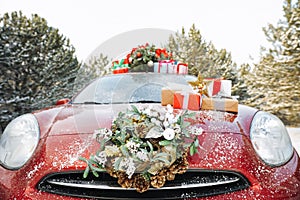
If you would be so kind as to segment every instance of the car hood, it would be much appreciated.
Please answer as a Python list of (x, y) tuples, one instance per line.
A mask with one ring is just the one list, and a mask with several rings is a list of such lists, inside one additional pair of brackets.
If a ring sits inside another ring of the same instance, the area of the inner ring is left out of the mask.
[[(90, 134), (94, 132), (94, 130), (101, 128), (110, 128), (113, 120), (118, 114), (120, 111), (124, 111), (131, 106), (127, 104), (99, 105), (75, 105), (69, 104), (39, 111), (34, 113), (39, 123), (41, 134), (41, 138), (48, 136), (54, 135), (77, 134)], [(196, 116), (192, 119), (194, 123), (199, 125), (204, 131), (209, 132), (243, 133), (248, 134), (251, 122), (256, 110), (243, 106), (239, 106), (239, 113), (235, 114), (217, 111), (197, 111)], [(158, 104), (157, 105), (161, 109), (165, 109)], [(135, 106), (143, 106), (139, 104)]]
[[(34, 113), (40, 125), (42, 139), (41, 139), (38, 152), (29, 164), (27, 171), (34, 171), (30, 175), (34, 184), (48, 174), (60, 172), (78, 171), (84, 171), (87, 164), (78, 158), (88, 158), (99, 150), (99, 145), (93, 135), (95, 129), (103, 127), (110, 128), (113, 119), (117, 116), (120, 111), (130, 108), (130, 105), (73, 105), (69, 104), (40, 111)], [(197, 123), (205, 131), (198, 137), (200, 147), (197, 154), (188, 157), (189, 169), (218, 169), (222, 170), (235, 169), (245, 175), (250, 179), (254, 179), (248, 169), (253, 169), (260, 162), (257, 156), (253, 152), (250, 140), (247, 139), (252, 118), (257, 110), (240, 105), (238, 114), (214, 111), (197, 111), (192, 123)], [(37, 173), (29, 167), (37, 166), (37, 163), (42, 163), (40, 170), (43, 173)], [(163, 109), (158, 103), (157, 106)]]

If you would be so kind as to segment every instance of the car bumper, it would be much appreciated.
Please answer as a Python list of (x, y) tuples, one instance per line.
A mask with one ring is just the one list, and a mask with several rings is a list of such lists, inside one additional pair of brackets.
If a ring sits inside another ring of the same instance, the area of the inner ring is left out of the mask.
[[(274, 200), (278, 199), (282, 200), (283, 199), (296, 200), (300, 199), (300, 170), (298, 157), (296, 152), (293, 157), (286, 165), (282, 167), (289, 171), (294, 170), (293, 174), (287, 174), (283, 177), (281, 177), (282, 181), (280, 182), (273, 181), (273, 177), (276, 176), (276, 172), (270, 172), (268, 178), (266, 177), (264, 183), (253, 183), (247, 188), (242, 190), (231, 192), (224, 194), (217, 195), (205, 197), (197, 198), (194, 193), (184, 193), (177, 199), (183, 199), (200, 200), (207, 199), (205, 200), (238, 199), (245, 199), (249, 200), (253, 199), (270, 199)], [(41, 199), (46, 200), (61, 199), (68, 200), (85, 199), (89, 199), (82, 197), (80, 198), (76, 197), (59, 195), (46, 192), (39, 191), (38, 189), (32, 187), (28, 187), (24, 189), (15, 187), (13, 191), (7, 188), (0, 187), (0, 199), (7, 200), (5, 199), (39, 200)], [(113, 200), (116, 196), (112, 198)], [(142, 199), (138, 197), (137, 199)], [(101, 199), (101, 197), (98, 198)]]

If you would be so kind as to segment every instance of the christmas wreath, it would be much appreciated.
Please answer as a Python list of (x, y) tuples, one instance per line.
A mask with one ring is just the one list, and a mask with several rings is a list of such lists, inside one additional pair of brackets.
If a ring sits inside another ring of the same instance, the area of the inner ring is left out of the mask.
[(88, 164), (83, 176), (86, 177), (90, 170), (97, 177), (99, 171), (105, 171), (113, 177), (117, 178), (120, 185), (125, 188), (136, 188), (137, 192), (141, 193), (146, 191), (151, 187), (159, 188), (163, 186), (167, 180), (174, 180), (176, 174), (182, 174), (187, 170), (188, 166), (187, 158), (188, 154), (192, 155), (196, 152), (199, 145), (198, 136), (204, 131), (199, 127), (194, 127), (189, 123), (187, 119), (191, 118), (193, 114), (186, 110), (178, 110), (174, 111), (172, 106), (168, 105), (167, 107), (160, 107), (156, 109), (151, 106), (140, 108), (133, 106), (125, 112), (120, 112), (117, 117), (112, 123), (111, 129), (103, 128), (95, 131), (96, 139), (100, 146), (100, 148), (95, 155), (91, 155), (89, 159), (80, 158)]
[(134, 67), (142, 64), (146, 64), (150, 67), (152, 67), (154, 62), (156, 62), (160, 60), (168, 60), (172, 59), (172, 54), (165, 49), (157, 48), (156, 49), (155, 45), (149, 45), (147, 42), (145, 45), (141, 45), (136, 48), (134, 48), (132, 49), (130, 54), (128, 54), (126, 58), (127, 58), (129, 62), (131, 67)]
[(157, 62), (161, 60), (172, 60), (172, 53), (168, 51), (164, 48), (158, 48), (154, 45), (150, 45), (147, 43), (144, 45), (139, 45), (138, 47), (132, 48), (131, 52), (127, 54), (127, 56), (119, 61), (120, 60), (113, 61), (112, 64), (112, 71), (118, 73), (123, 73), (128, 71), (129, 70), (132, 72), (141, 71), (145, 71), (149, 72), (153, 71), (153, 67), (155, 62)]

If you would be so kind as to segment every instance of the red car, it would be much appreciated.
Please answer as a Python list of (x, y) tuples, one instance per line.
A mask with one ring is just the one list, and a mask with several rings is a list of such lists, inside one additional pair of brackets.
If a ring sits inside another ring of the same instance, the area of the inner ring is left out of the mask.
[(164, 108), (161, 104), (161, 87), (188, 87), (187, 81), (196, 78), (184, 75), (149, 73), (128, 73), (104, 76), (92, 82), (71, 100), (59, 100), (56, 106), (20, 116), (12, 121), (5, 129), (0, 139), (0, 199), (90, 199), (236, 199), (300, 199), (300, 170), (299, 157), (292, 145), (285, 127), (278, 118), (270, 114), (242, 105), (238, 105), (238, 113), (231, 113), (222, 111), (206, 110), (197, 111), (197, 116), (193, 121), (202, 132), (197, 139), (199, 146), (196, 153), (187, 157), (189, 165), (187, 171), (182, 174), (177, 174), (173, 181), (167, 181), (163, 187), (157, 188), (149, 188), (146, 192), (140, 193), (136, 192), (134, 188), (123, 188), (117, 183), (116, 179), (105, 172), (98, 172), (99, 178), (90, 173), (86, 177), (82, 177), (88, 165), (79, 158), (87, 158), (99, 149), (99, 145), (94, 136), (95, 130), (104, 127), (110, 128), (118, 114), (134, 105), (138, 107), (144, 105), (151, 105)]

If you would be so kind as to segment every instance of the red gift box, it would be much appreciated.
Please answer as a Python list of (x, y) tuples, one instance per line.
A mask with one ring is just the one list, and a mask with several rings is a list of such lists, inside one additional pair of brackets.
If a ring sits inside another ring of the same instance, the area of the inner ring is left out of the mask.
[(173, 108), (178, 109), (199, 110), (200, 110), (201, 100), (201, 95), (196, 93), (184, 92), (175, 92), (174, 95), (173, 104)]
[(127, 73), (129, 70), (128, 68), (120, 68), (113, 70), (113, 74)]
[(169, 105), (167, 104), (173, 105), (174, 101), (173, 103), (174, 94), (176, 91), (180, 91), (181, 90), (172, 89), (165, 87), (163, 87), (161, 91), (161, 105), (165, 106)]
[(127, 73), (129, 71), (128, 66), (128, 60), (126, 59), (122, 59), (119, 64), (119, 61), (113, 61), (112, 64), (112, 70), (113, 74)]

